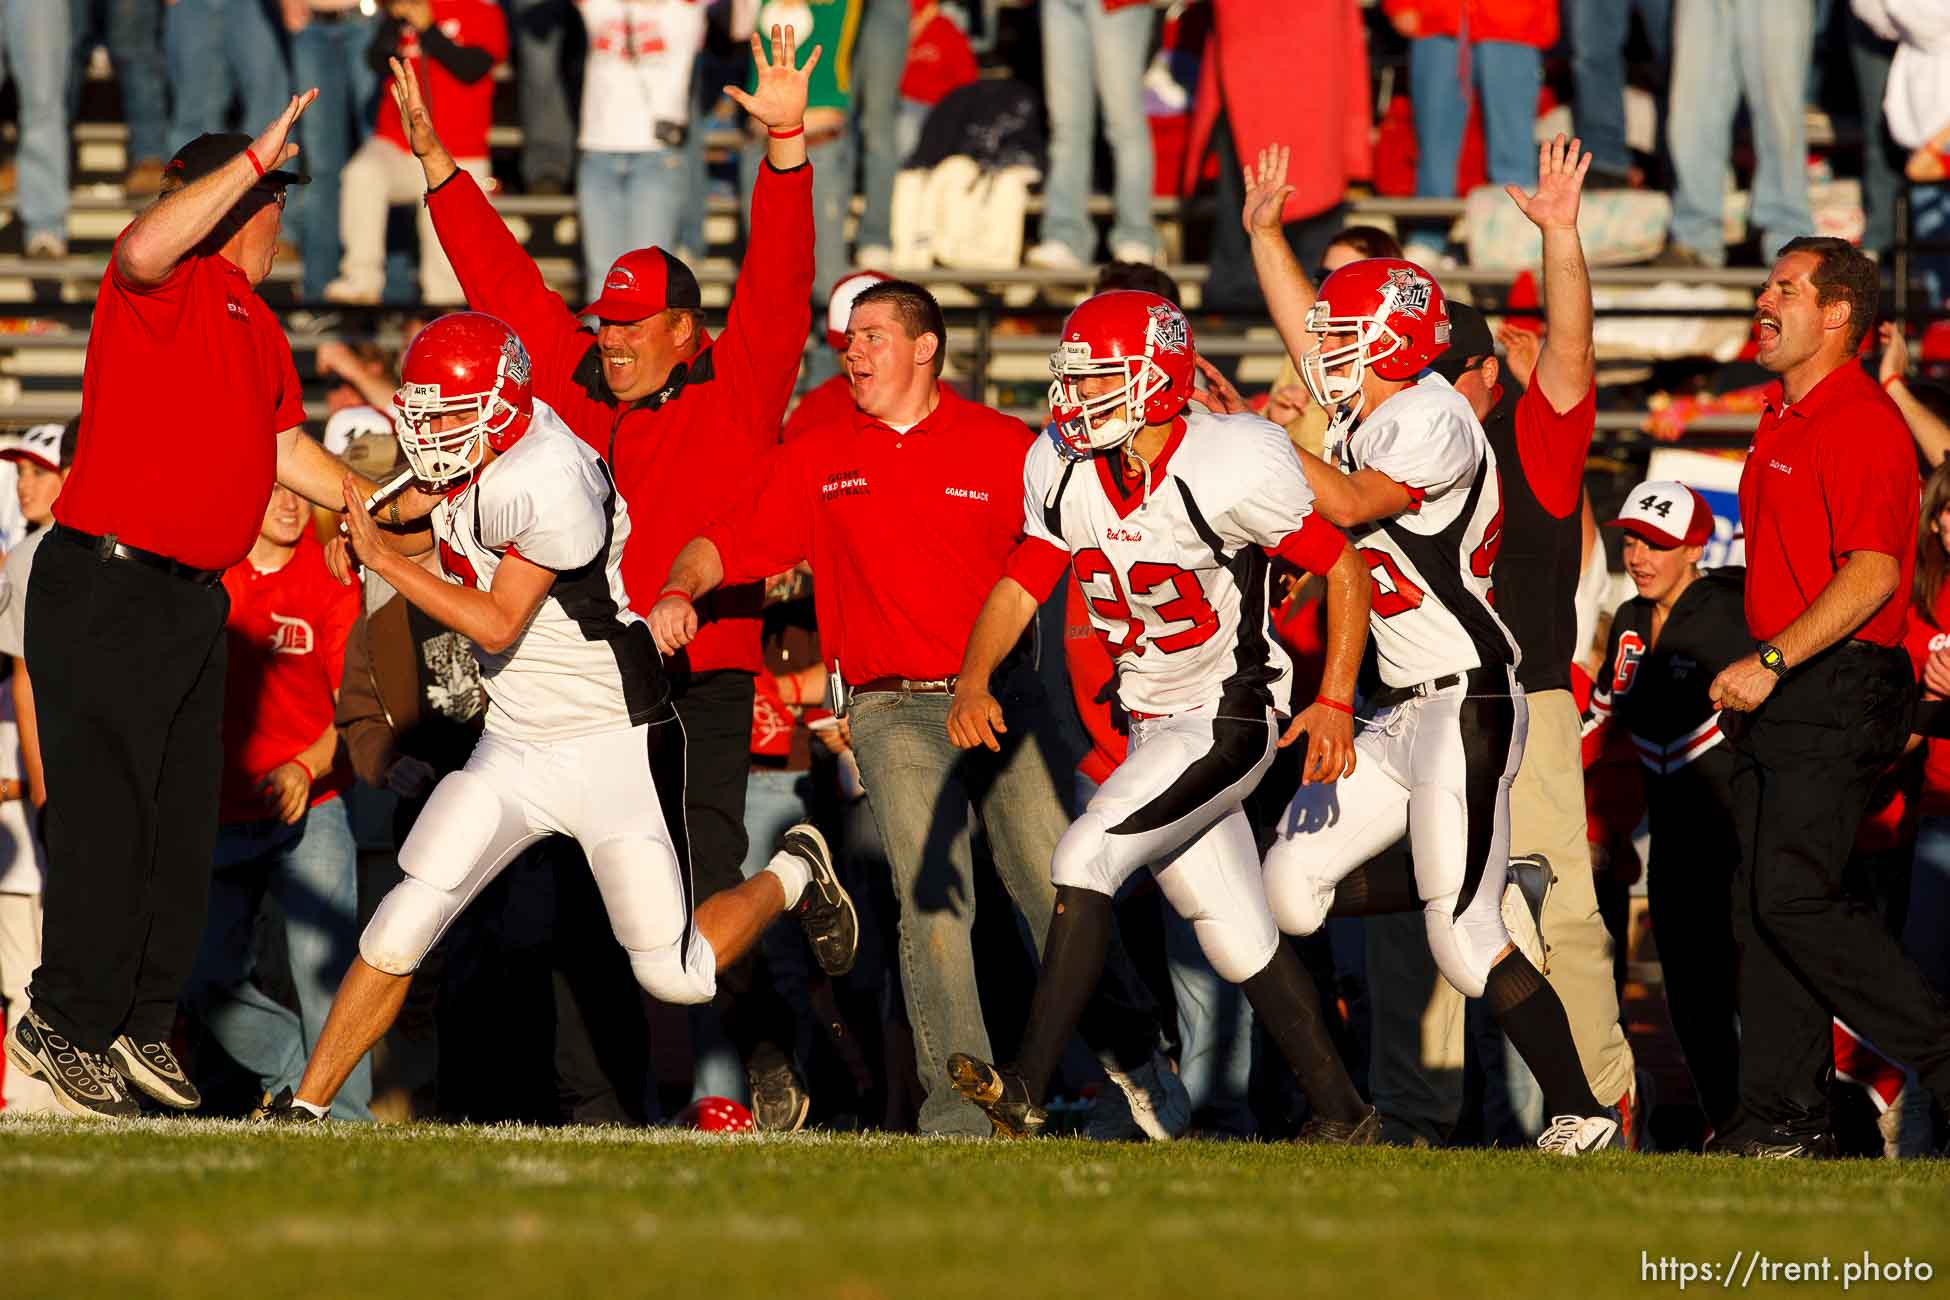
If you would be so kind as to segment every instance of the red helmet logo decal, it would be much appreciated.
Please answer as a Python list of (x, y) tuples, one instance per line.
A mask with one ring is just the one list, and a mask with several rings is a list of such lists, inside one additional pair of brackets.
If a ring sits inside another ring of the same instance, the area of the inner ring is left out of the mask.
[(1395, 306), (1400, 311), (1415, 315), (1426, 314), (1430, 304), (1432, 285), (1428, 279), (1407, 268), (1393, 268), (1389, 274), (1389, 283), (1394, 295)]
[(1151, 342), (1155, 351), (1181, 353), (1185, 351), (1188, 343), (1187, 323), (1183, 315), (1168, 303), (1160, 302), (1149, 306)]
[(517, 386), (527, 386), (530, 381), (530, 359), (518, 336), (510, 332), (502, 345), (503, 374), (508, 383)]

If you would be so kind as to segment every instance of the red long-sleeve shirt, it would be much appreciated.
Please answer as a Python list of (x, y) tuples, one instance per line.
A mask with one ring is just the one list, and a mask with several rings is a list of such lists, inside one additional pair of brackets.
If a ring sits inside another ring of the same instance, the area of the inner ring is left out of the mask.
[[(762, 454), (776, 444), (810, 325), (813, 270), (812, 174), (810, 164), (782, 172), (762, 166), (752, 203), (752, 237), (724, 330), (691, 361), (676, 368), (664, 389), (625, 407), (605, 385), (595, 336), (543, 279), (470, 175), (458, 173), (427, 196), (434, 227), (472, 307), (513, 325), (531, 354), (535, 393), (608, 460), (630, 512), (632, 529), (622, 564), (625, 586), (637, 608), (648, 610), (682, 546), (753, 493)], [(732, 669), (760, 672), (759, 589), (724, 588), (699, 603), (700, 633), (684, 653), (692, 672)]]

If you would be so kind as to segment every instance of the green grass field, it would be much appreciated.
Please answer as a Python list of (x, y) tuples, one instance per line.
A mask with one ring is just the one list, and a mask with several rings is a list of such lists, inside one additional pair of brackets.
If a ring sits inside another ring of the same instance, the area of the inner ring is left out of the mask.
[(656, 1295), (662, 1297), (1172, 1297), (1590, 1297), (1678, 1293), (1677, 1281), (1642, 1281), (1642, 1251), (1725, 1266), (1738, 1251), (1786, 1261), (1831, 1257), (1834, 1280), (1813, 1290), (1838, 1294), (1843, 1260), (1927, 1260), (1935, 1282), (1853, 1287), (1850, 1294), (1950, 1293), (1950, 1162), (1786, 1164), (1614, 1153), (1570, 1162), (1522, 1152), (1320, 1151), (1254, 1144), (1105, 1146), (1064, 1139), (1012, 1144), (883, 1137), (720, 1138), (681, 1132), (546, 1131), (520, 1128), (252, 1129), (234, 1123), (160, 1120), (110, 1126), (22, 1120), (0, 1125), (0, 1297), (357, 1297)]

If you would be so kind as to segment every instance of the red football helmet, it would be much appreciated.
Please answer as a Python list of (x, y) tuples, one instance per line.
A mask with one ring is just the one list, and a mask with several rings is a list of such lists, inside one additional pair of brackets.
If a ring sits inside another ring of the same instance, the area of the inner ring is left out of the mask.
[(1318, 347), (1299, 359), (1302, 379), (1317, 402), (1334, 415), (1334, 428), (1343, 428), (1360, 413), (1363, 374), (1368, 368), (1385, 381), (1412, 380), (1449, 346), (1450, 325), (1443, 294), (1431, 275), (1412, 262), (1394, 258), (1371, 258), (1347, 264), (1325, 278), (1307, 320), (1307, 329), (1318, 336), (1352, 334), (1354, 341), (1329, 349)]
[(702, 1132), (748, 1132), (754, 1129), (754, 1120), (748, 1108), (733, 1100), (719, 1096), (711, 1096), (697, 1099), (680, 1114), (679, 1122)]
[[(401, 361), (401, 383), (394, 396), (397, 438), (417, 479), (434, 486), (448, 483), (478, 469), (481, 441), (498, 453), (507, 450), (527, 430), (532, 413), (531, 366), (527, 351), (512, 328), (495, 317), (475, 312), (457, 312), (432, 321), (412, 339)], [(434, 426), (441, 416), (465, 415), (463, 422)]]
[[(1161, 424), (1177, 416), (1193, 393), (1193, 345), (1188, 322), (1180, 309), (1158, 294), (1133, 290), (1116, 290), (1097, 294), (1075, 308), (1065, 323), (1059, 348), (1051, 357), (1050, 420), (1061, 444), (1078, 457), (1120, 446), (1146, 424)], [(1087, 398), (1080, 390), (1080, 380), (1110, 376), (1122, 382)]]

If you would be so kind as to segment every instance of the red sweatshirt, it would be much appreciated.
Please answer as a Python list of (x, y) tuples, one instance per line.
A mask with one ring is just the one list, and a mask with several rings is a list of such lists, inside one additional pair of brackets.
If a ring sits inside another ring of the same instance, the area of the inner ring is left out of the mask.
[[(430, 114), (439, 125), (443, 141), (455, 158), (478, 159), (488, 156), (488, 133), (492, 124), (494, 83), (490, 68), (507, 60), (509, 47), (505, 16), (495, 0), (432, 0), (434, 28), (440, 35), (424, 38), (410, 26), (401, 28), (395, 57), (410, 61), (422, 87)], [(456, 46), (484, 51), (493, 59), (488, 71), (473, 82), (464, 81), (426, 51), (425, 45), (442, 38)], [(411, 151), (391, 94), (381, 94), (375, 132), (406, 153)]]
[[(544, 280), (469, 174), (459, 173), (427, 196), (433, 224), (472, 307), (512, 324), (532, 355), (535, 393), (609, 461), (632, 519), (621, 571), (634, 608), (647, 612), (682, 546), (759, 489), (756, 465), (777, 441), (810, 325), (813, 270), (812, 172), (809, 165), (782, 172), (762, 166), (753, 198), (752, 237), (724, 330), (689, 363), (674, 370), (667, 388), (624, 407), (606, 387), (595, 337)], [(699, 635), (683, 653), (692, 672), (734, 669), (755, 673), (762, 669), (759, 629), (760, 586), (723, 588), (698, 603)]]

